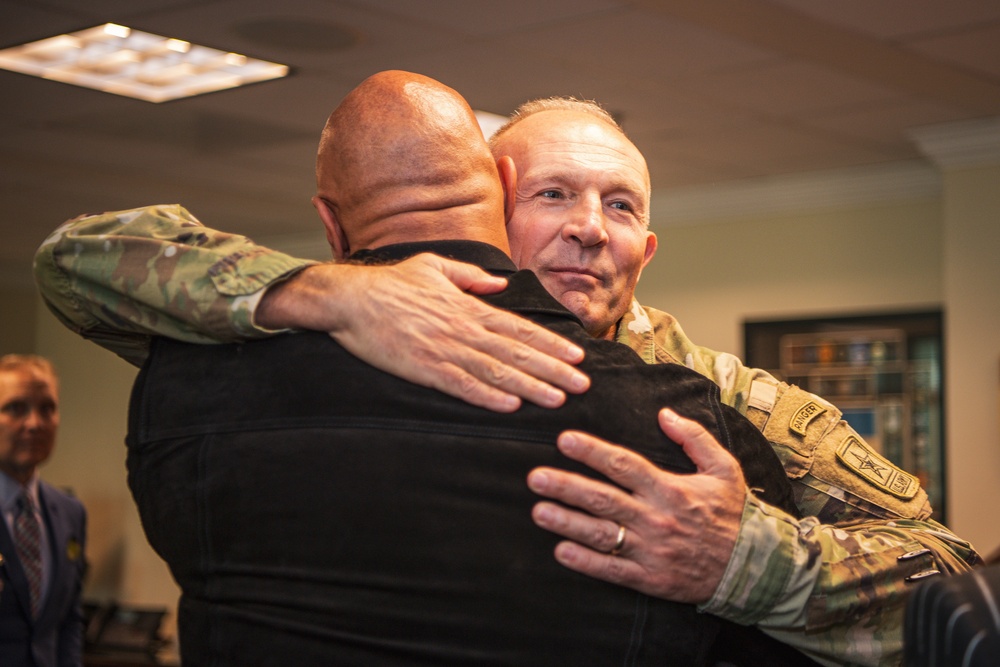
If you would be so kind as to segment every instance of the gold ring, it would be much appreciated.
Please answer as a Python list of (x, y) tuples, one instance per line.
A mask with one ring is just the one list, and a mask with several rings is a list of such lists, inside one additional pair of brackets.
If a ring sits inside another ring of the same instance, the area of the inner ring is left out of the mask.
[(619, 524), (619, 528), (616, 543), (610, 551), (609, 554), (612, 556), (617, 556), (621, 551), (624, 545), (626, 537), (626, 530), (625, 525)]

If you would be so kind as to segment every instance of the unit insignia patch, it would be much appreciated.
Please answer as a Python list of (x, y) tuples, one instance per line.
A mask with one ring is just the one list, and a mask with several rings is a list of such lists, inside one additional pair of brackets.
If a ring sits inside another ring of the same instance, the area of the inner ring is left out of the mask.
[(910, 499), (915, 496), (919, 488), (917, 480), (911, 475), (901, 470), (886, 459), (866, 446), (856, 436), (848, 436), (837, 450), (837, 458), (841, 463), (873, 485), (893, 495), (903, 499)]
[(803, 436), (806, 436), (806, 428), (811, 421), (822, 413), (827, 409), (814, 401), (808, 401), (792, 414), (789, 424), (790, 430)]

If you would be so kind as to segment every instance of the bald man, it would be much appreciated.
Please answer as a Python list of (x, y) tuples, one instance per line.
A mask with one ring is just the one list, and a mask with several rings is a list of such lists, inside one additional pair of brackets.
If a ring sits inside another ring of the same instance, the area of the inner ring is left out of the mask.
[[(323, 133), (318, 160), (318, 193), (315, 201), (335, 253), (349, 262), (395, 266), (427, 251), (453, 258), (505, 278), (509, 288), (486, 299), (555, 332), (586, 352), (583, 369), (592, 379), (591, 390), (553, 410), (525, 404), (515, 416), (484, 409), (380, 372), (322, 334), (303, 333), (238, 345), (204, 346), (157, 339), (134, 390), (130, 414), (128, 476), (148, 538), (180, 584), (179, 632), (183, 664), (491, 665), (705, 664), (720, 622), (688, 605), (660, 600), (580, 576), (551, 560), (555, 539), (531, 525), (532, 499), (523, 479), (531, 468), (561, 461), (555, 442), (572, 445), (576, 427), (628, 443), (669, 473), (682, 476), (709, 465), (724, 479), (726, 493), (749, 494), (738, 461), (713, 443), (743, 447), (753, 426), (719, 403), (719, 391), (709, 380), (678, 366), (647, 366), (627, 347), (593, 339), (529, 272), (517, 272), (506, 251), (503, 182), (512, 177), (509, 161), (494, 163), (466, 103), (454, 91), (428, 78), (403, 72), (385, 72), (365, 80), (332, 114)], [(752, 485), (768, 489), (771, 502), (791, 507), (791, 495), (776, 457), (769, 468), (750, 472)], [(772, 452), (760, 438), (747, 461)], [(611, 552), (627, 547), (623, 530)]]

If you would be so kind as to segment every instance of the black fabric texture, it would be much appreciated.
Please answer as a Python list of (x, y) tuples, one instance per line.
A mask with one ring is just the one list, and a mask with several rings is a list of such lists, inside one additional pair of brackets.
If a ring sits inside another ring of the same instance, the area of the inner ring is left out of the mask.
[[(592, 388), (555, 411), (526, 404), (514, 414), (494, 413), (390, 376), (356, 359), (322, 333), (299, 333), (238, 345), (199, 346), (158, 339), (133, 389), (129, 421), (129, 481), (149, 541), (169, 565), (183, 592), (178, 625), (184, 666), (205, 665), (695, 665), (706, 664), (721, 622), (686, 605), (663, 601), (579, 575), (557, 564), (551, 552), (558, 538), (532, 525), (529, 511), (537, 500), (524, 481), (532, 467), (549, 465), (597, 475), (560, 455), (554, 444), (559, 432), (572, 427), (629, 446), (669, 472), (692, 473), (695, 465), (659, 429), (655, 414), (664, 405), (705, 425), (722, 444), (743, 457), (755, 457), (752, 445), (734, 446), (741, 417), (720, 404), (718, 388), (702, 376), (676, 365), (647, 366), (628, 347), (588, 337), (575, 317), (549, 296), (531, 272), (515, 272), (507, 257), (489, 246), (456, 242), (443, 251), (511, 278), (507, 291), (486, 299), (547, 326), (584, 346)], [(788, 483), (780, 469), (744, 465), (751, 486), (769, 488)], [(441, 244), (407, 244), (383, 257), (397, 259)], [(759, 446), (774, 454), (753, 426)]]

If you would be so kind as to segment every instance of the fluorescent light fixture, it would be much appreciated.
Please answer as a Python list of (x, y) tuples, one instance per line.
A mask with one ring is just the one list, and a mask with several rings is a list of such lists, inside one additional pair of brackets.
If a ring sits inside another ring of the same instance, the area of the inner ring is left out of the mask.
[(0, 68), (157, 103), (287, 76), (290, 69), (285, 65), (273, 63), (136, 30), (121, 25), (109, 23), (84, 30), (0, 50)]
[(489, 112), (478, 110), (473, 110), (485, 138), (488, 140), (497, 130), (509, 120), (508, 117)]

